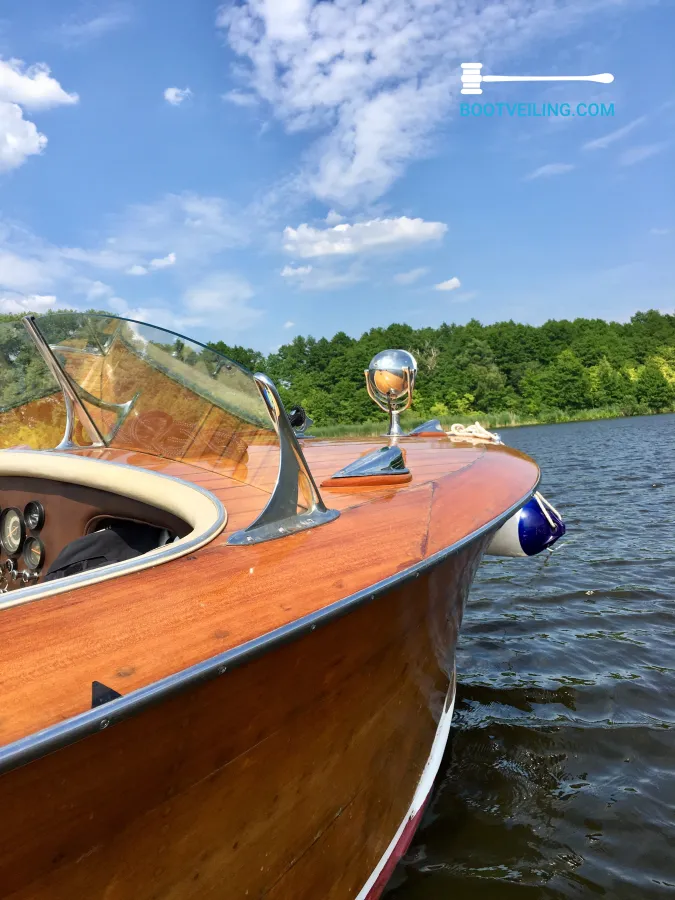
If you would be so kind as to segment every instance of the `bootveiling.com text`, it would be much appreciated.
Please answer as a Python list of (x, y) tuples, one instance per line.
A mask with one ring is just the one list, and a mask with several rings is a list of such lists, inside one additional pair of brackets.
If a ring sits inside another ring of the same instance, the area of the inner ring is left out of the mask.
[(579, 103), (575, 104), (565, 103), (507, 103), (503, 102), (489, 103), (460, 103), (460, 115), (466, 117), (554, 117), (558, 116), (565, 117), (583, 116), (594, 117), (613, 117), (615, 113), (614, 108), (614, 103)]

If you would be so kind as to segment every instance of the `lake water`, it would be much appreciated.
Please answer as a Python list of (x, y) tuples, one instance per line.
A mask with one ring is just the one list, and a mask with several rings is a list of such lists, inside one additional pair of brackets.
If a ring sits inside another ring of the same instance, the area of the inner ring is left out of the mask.
[(433, 797), (417, 836), (389, 886), (387, 900), (492, 900), (597, 897), (643, 899), (675, 896), (675, 415), (503, 430), (504, 441), (536, 458), (542, 468), (542, 491), (563, 514), (570, 530), (552, 554), (528, 560), (487, 559), (480, 568), (464, 617), (457, 658), (459, 684), (451, 737)]

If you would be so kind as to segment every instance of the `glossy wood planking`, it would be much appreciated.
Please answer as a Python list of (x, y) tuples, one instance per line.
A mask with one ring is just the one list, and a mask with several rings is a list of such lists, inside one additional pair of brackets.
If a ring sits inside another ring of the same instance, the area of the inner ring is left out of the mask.
[(329, 478), (321, 482), (320, 488), (332, 488), (338, 490), (343, 490), (347, 488), (357, 488), (359, 491), (366, 488), (388, 486), (399, 486), (408, 483), (412, 480), (412, 476), (408, 473), (399, 473), (395, 474), (381, 474), (354, 476), (355, 477), (346, 476), (338, 478)]
[(406, 813), (430, 749), (452, 671), (455, 647), (447, 642), (457, 631), (468, 585), (485, 543), (482, 539), (423, 576), (297, 640), (70, 747), (0, 777), (0, 896), (21, 900), (72, 900), (73, 896), (111, 900), (271, 897), (298, 900), (349, 900), (364, 884)]
[[(217, 478), (223, 478), (222, 486), (240, 486), (240, 482), (224, 470), (218, 459), (205, 457), (187, 462), (170, 460), (138, 452), (115, 449), (79, 451), (83, 455), (148, 468), (170, 476), (184, 479), (212, 490), (219, 496)], [(485, 449), (468, 445), (461, 448), (455, 447), (449, 442), (445, 442), (445, 453), (439, 454), (417, 440), (410, 439), (406, 451), (414, 461), (410, 486), (422, 484), (463, 469), (472, 464), (484, 454)], [(308, 452), (307, 441), (304, 450), (311, 470), (317, 481), (327, 478), (350, 462), (371, 451), (378, 442), (345, 442), (335, 445), (312, 441)], [(328, 505), (340, 510), (388, 496), (392, 496), (401, 484), (378, 486), (386, 489), (376, 491), (369, 485), (365, 493), (363, 487), (329, 486), (325, 500)], [(267, 456), (267, 480), (272, 486), (278, 470), (278, 450), (274, 447), (258, 448), (259, 453)], [(265, 505), (269, 491), (250, 485), (248, 492), (239, 495), (257, 499), (260, 511)], [(243, 527), (237, 519), (236, 526), (229, 521), (226, 534)], [(433, 447), (439, 441), (427, 442)]]
[[(84, 711), (90, 706), (91, 680), (98, 680), (125, 694), (270, 632), (401, 571), (485, 525), (525, 495), (536, 483), (537, 467), (513, 451), (486, 452), (455, 473), (421, 485), (395, 489), (375, 503), (358, 497), (333, 524), (280, 540), (245, 548), (228, 547), (222, 537), (195, 554), (142, 573), (5, 611), (0, 617), (0, 640), (12, 649), (12, 658), (0, 658), (0, 689), (4, 709), (0, 721), (0, 741), (4, 744)], [(414, 465), (414, 451), (410, 448), (409, 465)], [(441, 472), (445, 455), (438, 454)], [(44, 692), (45, 677), (51, 688)], [(465, 452), (455, 447), (454, 456)]]

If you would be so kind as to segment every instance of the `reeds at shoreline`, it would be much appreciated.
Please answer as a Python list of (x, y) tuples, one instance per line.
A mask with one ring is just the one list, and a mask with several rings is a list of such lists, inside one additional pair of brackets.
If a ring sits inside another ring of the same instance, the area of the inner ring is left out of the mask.
[[(477, 421), (484, 427), (490, 430), (531, 425), (556, 424), (579, 421), (620, 418), (630, 415), (647, 415), (651, 412), (647, 409), (637, 408), (629, 413), (617, 406), (567, 411), (556, 409), (548, 409), (536, 415), (531, 415), (509, 411), (490, 413), (457, 414), (439, 417), (444, 429), (448, 430), (453, 423), (472, 424)], [(313, 426), (309, 433), (317, 437), (361, 437), (382, 435), (385, 430), (385, 416), (380, 419), (356, 424), (341, 423), (328, 426)], [(401, 424), (405, 430), (410, 430), (428, 419), (403, 414)]]

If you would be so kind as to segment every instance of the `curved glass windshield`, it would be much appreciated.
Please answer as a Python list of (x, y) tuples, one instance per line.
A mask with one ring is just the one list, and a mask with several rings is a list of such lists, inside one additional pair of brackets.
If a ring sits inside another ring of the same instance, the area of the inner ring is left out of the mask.
[(111, 446), (144, 451), (173, 458), (216, 456), (241, 461), (251, 443), (276, 443), (276, 433), (252, 375), (249, 371), (216, 351), (176, 333), (137, 321), (104, 315), (72, 313), (52, 313), (35, 319), (36, 326), (70, 380), (73, 388), (104, 442)]

